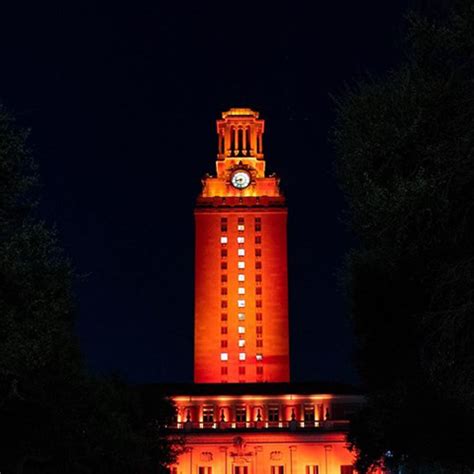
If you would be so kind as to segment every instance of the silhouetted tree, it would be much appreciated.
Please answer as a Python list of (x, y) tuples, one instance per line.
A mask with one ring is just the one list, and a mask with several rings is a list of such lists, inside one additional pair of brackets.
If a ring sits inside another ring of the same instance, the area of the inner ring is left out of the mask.
[(400, 66), (381, 79), (369, 78), (348, 89), (337, 101), (338, 118), (333, 137), (336, 149), (338, 176), (350, 208), (349, 222), (360, 244), (347, 258), (347, 286), (357, 340), (356, 361), (368, 395), (368, 405), (353, 424), (351, 440), (358, 454), (358, 467), (362, 472), (379, 462), (425, 472), (471, 472), (474, 467), (472, 444), (474, 437), (474, 192), (474, 11), (471, 0), (452, 1), (449, 9), (430, 15), (409, 14), (406, 38), (406, 58)]
[(85, 372), (74, 330), (75, 307), (72, 286), (75, 276), (71, 265), (60, 248), (55, 234), (36, 215), (38, 172), (26, 144), (27, 134), (16, 126), (12, 117), (0, 105), (0, 439), (0, 472), (5, 473), (90, 473), (154, 472), (174, 459), (174, 444), (164, 436), (163, 426), (172, 414), (172, 406), (164, 400), (157, 400), (157, 413), (154, 418), (146, 417), (138, 394), (116, 378), (100, 379), (92, 378)]

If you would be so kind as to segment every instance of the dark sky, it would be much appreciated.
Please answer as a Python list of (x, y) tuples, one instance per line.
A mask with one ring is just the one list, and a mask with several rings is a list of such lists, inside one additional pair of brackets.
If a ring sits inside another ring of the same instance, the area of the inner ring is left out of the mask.
[(77, 284), (79, 336), (90, 368), (98, 372), (118, 371), (134, 382), (191, 382), (193, 366), (193, 208), (203, 173), (213, 172), (216, 153), (215, 119), (228, 107), (247, 106), (256, 109), (266, 121), (265, 150), (269, 170), (279, 173), (289, 206), (289, 259), (292, 380), (357, 380), (351, 364), (352, 337), (342, 291), (338, 288), (337, 274), (352, 241), (341, 222), (344, 204), (332, 171), (334, 156), (327, 138), (335, 116), (330, 96), (367, 70), (380, 74), (397, 60), (397, 44), (403, 13), (410, 0), (336, 0), (316, 2), (286, 2), (280, 7), (239, 2), (206, 3), (202, 2), (131, 2), (89, 7), (85, 3), (11, 2), (16, 6), (0, 7), (0, 100), (16, 114), (21, 124), (32, 128), (31, 140), (44, 182), (42, 212), (45, 218), (56, 225), (62, 242), (83, 280)]

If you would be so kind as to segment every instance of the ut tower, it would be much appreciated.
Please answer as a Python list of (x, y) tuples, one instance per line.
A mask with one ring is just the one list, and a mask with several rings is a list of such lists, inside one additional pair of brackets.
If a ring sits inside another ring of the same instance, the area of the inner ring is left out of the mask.
[(287, 210), (285, 200), (279, 189), (279, 179), (274, 175), (266, 176), (263, 144), (264, 122), (255, 111), (245, 108), (233, 108), (222, 114), (222, 119), (217, 121), (218, 149), (215, 176), (207, 175), (202, 180), (202, 190), (197, 200), (195, 214), (195, 334), (194, 379), (196, 383), (226, 383), (289, 382), (288, 288), (287, 263)]

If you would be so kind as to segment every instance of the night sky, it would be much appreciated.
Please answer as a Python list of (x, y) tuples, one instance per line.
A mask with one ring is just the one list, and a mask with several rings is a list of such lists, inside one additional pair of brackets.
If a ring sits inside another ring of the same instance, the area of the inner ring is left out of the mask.
[(132, 382), (191, 382), (193, 369), (193, 263), (194, 247), (193, 208), (203, 174), (214, 170), (217, 143), (215, 121), (229, 107), (252, 107), (266, 120), (264, 147), (269, 172), (277, 171), (289, 204), (289, 248), (291, 357), (293, 381), (326, 380), (353, 382), (357, 380), (351, 361), (353, 338), (346, 316), (347, 308), (337, 275), (353, 240), (341, 222), (345, 206), (333, 173), (334, 155), (327, 138), (335, 116), (330, 96), (367, 70), (379, 74), (396, 62), (400, 25), (409, 0), (332, 0), (257, 7), (245, 2), (204, 3), (200, 2), (130, 2), (88, 7), (85, 3), (13, 2), (16, 6), (0, 7), (0, 100), (16, 115), (21, 125), (32, 128), (31, 144), (40, 167), (43, 184), (41, 215), (57, 228), (62, 244), (81, 278), (77, 285), (78, 316), (77, 327), (88, 366), (97, 373), (119, 372)]

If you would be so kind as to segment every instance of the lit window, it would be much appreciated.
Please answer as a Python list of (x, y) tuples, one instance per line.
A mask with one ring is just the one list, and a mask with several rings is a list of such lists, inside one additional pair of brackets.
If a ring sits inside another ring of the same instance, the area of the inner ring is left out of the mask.
[(239, 326), (238, 329), (238, 333), (240, 334), (244, 334), (245, 332), (245, 327), (241, 326)]
[(245, 314), (243, 313), (238, 313), (238, 320), (242, 321), (245, 320)]
[(238, 268), (240, 269), (244, 269), (245, 267), (245, 262), (241, 261), (239, 261), (238, 264)]
[(238, 294), (245, 294), (245, 288), (241, 287), (239, 287), (238, 290)]
[(242, 360), (246, 360), (246, 354), (244, 353), (239, 353), (239, 360), (244, 361)]
[(243, 274), (238, 274), (238, 281), (242, 282), (245, 281), (245, 275)]
[(238, 346), (240, 347), (244, 347), (245, 345), (245, 341), (244, 339), (240, 339), (238, 342)]
[(238, 231), (242, 232), (243, 231), (245, 230), (245, 226), (241, 224), (239, 224), (238, 227)]
[(222, 236), (220, 239), (220, 243), (223, 244), (227, 244), (228, 240), (227, 236)]
[(245, 256), (245, 249), (241, 248), (239, 248), (238, 251), (238, 256)]
[(245, 300), (241, 299), (240, 299), (236, 302), (238, 303), (238, 307), (241, 308), (245, 307)]
[(263, 356), (260, 352), (259, 354), (256, 354), (256, 359), (257, 361), (261, 361), (263, 360)]
[(228, 353), (224, 352), (223, 351), (220, 355), (221, 362), (222, 361), (228, 361)]
[[(237, 243), (239, 244), (243, 244), (245, 242), (245, 238), (242, 236), (238, 236), (237, 239)], [(227, 239), (226, 242), (224, 243), (227, 243)]]

